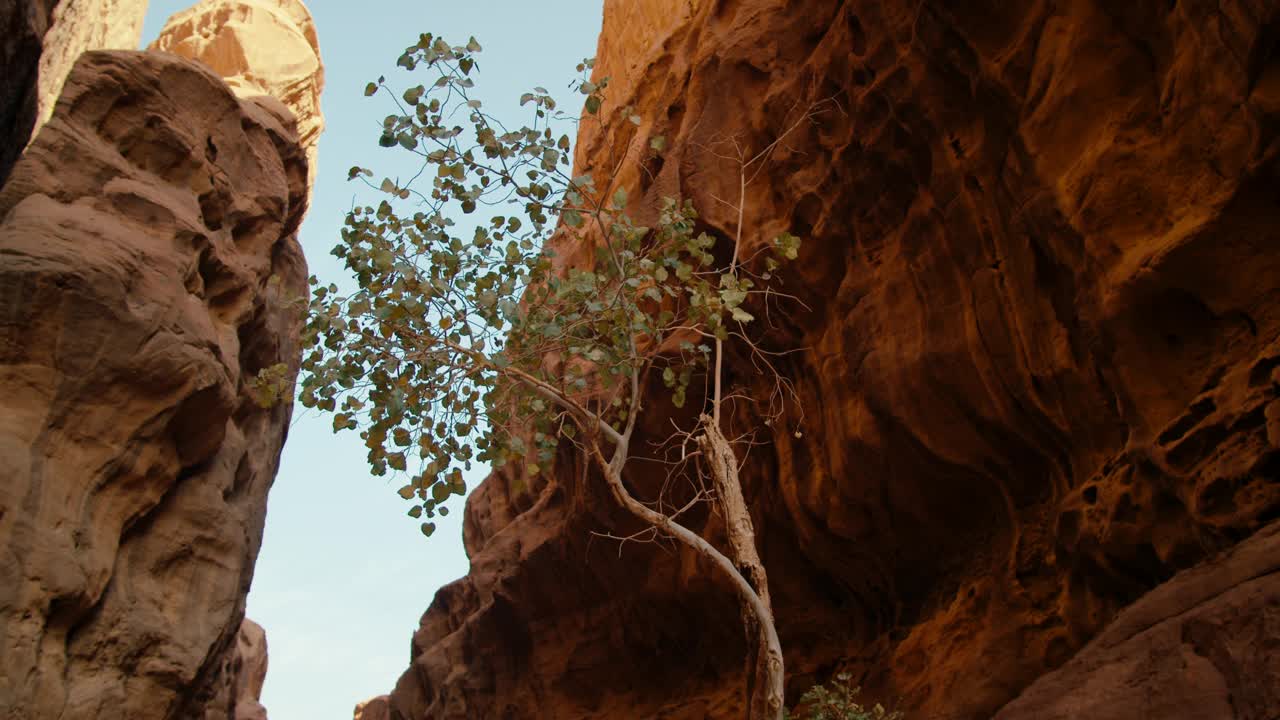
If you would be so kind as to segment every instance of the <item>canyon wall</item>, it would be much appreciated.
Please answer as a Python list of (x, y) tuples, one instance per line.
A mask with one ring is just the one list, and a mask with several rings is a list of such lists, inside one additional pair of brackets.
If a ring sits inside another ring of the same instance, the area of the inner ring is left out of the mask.
[[(0, 718), (266, 718), (258, 699), (267, 667), (263, 630), (242, 616), (262, 533), (267, 499), (292, 411), (290, 402), (263, 408), (252, 384), (259, 370), (280, 365), (289, 384), (298, 369), (298, 298), (306, 294), (306, 268), (296, 234), (309, 200), (319, 105), (292, 108), (258, 89), (241, 99), (206, 64), (163, 53), (75, 51), (76, 41), (50, 47), (47, 33), (45, 56), (78, 58), (50, 118), (0, 189), (0, 411), (0, 553)], [(78, 15), (76, 37), (91, 36), (110, 22)], [(322, 74), (314, 41), (310, 47), (313, 75)], [(300, 140), (297, 110), (312, 134)], [(261, 31), (258, 40), (270, 44), (277, 27)], [(260, 74), (269, 89), (271, 66)]]
[(227, 717), (234, 695), (227, 675), (261, 538), (266, 502), (292, 406), (259, 407), (249, 386), (258, 370), (281, 362), (296, 373), (298, 356), (295, 296), (305, 292), (305, 266), (295, 233), (306, 208), (307, 165), (287, 108), (270, 99), (241, 102), (208, 68), (173, 56), (119, 51), (86, 53), (77, 61), (55, 111), (0, 192), (0, 298), (0, 463), (8, 474), (0, 492), (0, 644), (0, 717), (124, 718)]
[(171, 17), (149, 49), (170, 52), (202, 62), (219, 74), (239, 97), (272, 96), (284, 102), (295, 114), (299, 139), (305, 150), (311, 170), (308, 189), (312, 187), (317, 174), (318, 142), (325, 125), (319, 99), (324, 85), (324, 74), (314, 22), (308, 9), (300, 0), (203, 0), (190, 8)]
[[(1269, 0), (910, 2), (857, 0), (607, 0), (595, 77), (612, 77), (602, 123), (583, 122), (575, 172), (605, 173), (626, 156), (621, 177), (644, 225), (663, 195), (692, 198), (706, 230), (726, 242), (733, 234), (741, 169), (734, 157), (776, 148), (747, 173), (744, 258), (785, 229), (804, 238), (799, 260), (781, 278), (795, 300), (757, 309), (766, 349), (794, 352), (776, 360), (801, 400), (767, 429), (746, 405), (735, 409), (736, 430), (758, 429), (744, 474), (788, 664), (790, 697), (837, 672), (850, 672), (869, 698), (907, 709), (909, 718), (985, 720), (1005, 706), (1001, 719), (1056, 717), (1270, 718), (1280, 712), (1274, 556), (1280, 489), (1280, 2)], [(566, 448), (552, 478), (489, 477), (468, 501), (464, 534), (472, 571), (437, 594), (411, 643), (411, 665), (388, 698), (392, 718), (736, 718), (742, 715), (744, 645), (734, 598), (707, 567), (674, 546), (606, 541), (592, 533), (634, 530)], [(757, 398), (774, 390), (744, 357), (729, 357), (731, 384)], [(665, 436), (671, 409), (654, 387), (649, 439)], [(642, 494), (656, 494), (664, 478), (640, 464), (627, 480)], [(718, 518), (704, 514), (691, 523), (718, 538)], [(660, 134), (667, 149), (647, 150)]]
[(64, 81), (74, 62), (83, 51), (99, 49), (137, 49), (140, 39), (148, 0), (13, 0), (0, 9), (0, 107), (0, 185), (4, 181), (34, 131), (49, 118)]

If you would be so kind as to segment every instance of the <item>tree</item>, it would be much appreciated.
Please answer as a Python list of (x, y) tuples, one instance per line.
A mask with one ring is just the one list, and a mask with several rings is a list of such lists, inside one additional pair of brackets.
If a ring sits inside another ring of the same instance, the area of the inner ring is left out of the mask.
[[(561, 443), (570, 443), (589, 458), (616, 501), (653, 533), (683, 543), (723, 573), (738, 594), (758, 653), (752, 702), (757, 716), (780, 717), (783, 710), (784, 665), (752, 522), (739, 482), (737, 454), (724, 433), (723, 361), (727, 344), (740, 344), (768, 365), (768, 357), (748, 335), (755, 319), (746, 307), (767, 307), (780, 296), (770, 285), (780, 263), (797, 258), (799, 239), (783, 233), (757, 257), (741, 258), (741, 211), (736, 236), (722, 241), (696, 230), (697, 215), (691, 203), (665, 199), (652, 227), (640, 227), (626, 214), (627, 192), (611, 179), (571, 176), (568, 135), (553, 132), (552, 123), (566, 119), (545, 89), (538, 88), (519, 99), (530, 116), (527, 126), (506, 128), (472, 95), (480, 45), (474, 39), (460, 47), (426, 33), (400, 56), (398, 66), (427, 73), (430, 79), (396, 95), (382, 78), (366, 87), (366, 95), (389, 95), (398, 110), (383, 121), (379, 145), (415, 154), (422, 164), (413, 178), (372, 180), (373, 171), (354, 166), (348, 176), (383, 194), (380, 202), (352, 209), (333, 254), (344, 259), (359, 288), (348, 295), (312, 280), (300, 402), (333, 413), (334, 430), (359, 430), (374, 474), (401, 473), (408, 480), (399, 491), (427, 536), (465, 489), (462, 472), (476, 463), (522, 463), (525, 474), (547, 471)], [(680, 508), (642, 501), (623, 482), (650, 378), (660, 378), (678, 407), (689, 403), (691, 386), (710, 389), (697, 400), (698, 423), (681, 434), (699, 448), (690, 455), (714, 482)], [(726, 520), (728, 555), (680, 522), (695, 503), (713, 500)], [(586, 117), (598, 116), (608, 82), (589, 80), (589, 59), (578, 67)], [(569, 262), (554, 247), (594, 247), (594, 256)], [(750, 159), (739, 153), (744, 203), (748, 169), (768, 156), (763, 152)], [(499, 213), (471, 227), (458, 221), (483, 207)], [(647, 152), (662, 152), (662, 138), (655, 138)]]

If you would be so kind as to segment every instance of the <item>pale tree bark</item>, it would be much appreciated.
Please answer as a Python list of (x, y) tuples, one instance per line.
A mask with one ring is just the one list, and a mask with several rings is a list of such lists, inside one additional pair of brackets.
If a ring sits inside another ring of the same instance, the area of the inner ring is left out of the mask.
[(749, 604), (744, 602), (742, 607), (749, 651), (746, 661), (748, 692), (748, 720), (777, 718), (782, 699), (774, 695), (775, 689), (783, 684), (784, 675), (780, 651), (776, 656), (771, 652), (769, 636), (774, 627), (767, 575), (755, 543), (755, 533), (749, 509), (743, 494), (737, 458), (731, 445), (712, 416), (702, 415), (701, 419), (702, 433), (696, 438), (713, 479), (731, 553), (738, 571), (752, 586), (764, 609), (764, 617), (758, 617)]
[(732, 560), (703, 538), (668, 516), (652, 509), (632, 496), (622, 482), (621, 471), (627, 457), (626, 436), (621, 444), (615, 447), (613, 461), (606, 461), (598, 445), (591, 444), (591, 452), (604, 475), (613, 497), (632, 515), (685, 545), (709, 561), (729, 579), (753, 625), (758, 628), (760, 667), (765, 670), (757, 693), (761, 698), (761, 707), (767, 720), (781, 720), (784, 708), (785, 677), (782, 650), (769, 607)]

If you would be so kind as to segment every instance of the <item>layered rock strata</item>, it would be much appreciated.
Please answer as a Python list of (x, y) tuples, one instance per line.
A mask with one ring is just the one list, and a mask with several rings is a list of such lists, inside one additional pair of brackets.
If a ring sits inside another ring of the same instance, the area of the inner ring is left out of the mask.
[(77, 61), (51, 119), (19, 162), (0, 194), (0, 459), (0, 674), (0, 718), (228, 718), (237, 712), (237, 636), (261, 538), (266, 502), (292, 412), (289, 403), (261, 408), (250, 385), (258, 370), (283, 363), (291, 379), (299, 360), (296, 298), (305, 292), (306, 269), (295, 234), (307, 205), (307, 161), (288, 108), (271, 98), (239, 99), (205, 66), (167, 54), (91, 51)]
[(13, 0), (0, 7), (0, 158), (0, 186), (36, 129), (47, 120), (58, 97), (63, 83), (74, 62), (83, 51), (99, 49), (136, 49), (140, 41), (147, 0)]
[(305, 149), (312, 170), (310, 183), (315, 181), (319, 137), (325, 125), (319, 99), (325, 82), (315, 26), (310, 13), (300, 0), (203, 0), (191, 8), (170, 18), (150, 48), (199, 60), (214, 69), (240, 97), (271, 96), (283, 101), (295, 114), (300, 141)]
[[(1109, 653), (1165, 646), (1178, 632), (1216, 668), (1205, 707), (1254, 702), (1251, 718), (1280, 712), (1258, 683), (1275, 667), (1274, 604), (1216, 556), (1280, 515), (1280, 2), (1269, 0), (1148, 2), (970, 2), (609, 0), (595, 74), (612, 78), (603, 124), (583, 123), (575, 171), (602, 174), (629, 155), (622, 177), (645, 224), (662, 195), (692, 198), (702, 213), (702, 228), (726, 242), (733, 234), (741, 169), (732, 158), (781, 143), (747, 174), (743, 258), (786, 229), (805, 238), (799, 259), (782, 277), (794, 301), (758, 309), (766, 349), (794, 352), (777, 361), (801, 401), (757, 441), (743, 472), (770, 581), (793, 694), (840, 671), (851, 672), (867, 694), (921, 718), (986, 719), (1041, 677), (1068, 663), (1125, 608), (1155, 589), (1143, 607), (1168, 607), (1168, 594), (1221, 588), (1231, 603), (1188, 607), (1228, 648), (1171, 623), (1151, 645), (1125, 645), (1135, 628), (1123, 615), (1051, 690), (1034, 690), (1024, 706), (1067, 713), (1069, 693), (1084, 693)], [(592, 532), (632, 530), (567, 449), (551, 479), (492, 476), (469, 499), (465, 530), (471, 573), (438, 593), (412, 642), (412, 663), (389, 698), (393, 718), (741, 718), (743, 641), (733, 598), (709, 569), (673, 547), (602, 542)], [(731, 382), (756, 398), (772, 392), (746, 358), (730, 357)], [(664, 437), (674, 411), (654, 388), (652, 438)], [(629, 480), (640, 493), (656, 494), (664, 478), (639, 464)], [(690, 521), (715, 537), (718, 520), (710, 515)], [(742, 406), (740, 430), (761, 424)], [(1160, 586), (1206, 558), (1205, 569)], [(660, 134), (667, 150), (647, 150)]]

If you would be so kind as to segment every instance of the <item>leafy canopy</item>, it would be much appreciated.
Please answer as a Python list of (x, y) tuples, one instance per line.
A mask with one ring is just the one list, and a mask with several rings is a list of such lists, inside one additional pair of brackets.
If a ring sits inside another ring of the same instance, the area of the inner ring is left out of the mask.
[[(387, 97), (397, 110), (383, 119), (378, 145), (415, 156), (420, 167), (410, 179), (375, 178), (373, 170), (353, 166), (348, 177), (368, 185), (375, 199), (350, 211), (334, 254), (344, 260), (358, 289), (346, 296), (312, 278), (300, 398), (301, 404), (333, 413), (334, 430), (359, 430), (374, 474), (400, 473), (408, 480), (399, 491), (428, 536), (436, 527), (429, 521), (466, 490), (462, 471), (478, 463), (523, 462), (529, 474), (547, 467), (560, 440), (610, 439), (616, 443), (634, 424), (643, 377), (657, 371), (681, 406), (693, 377), (707, 367), (714, 339), (726, 339), (754, 319), (744, 306), (751, 295), (767, 291), (768, 271), (755, 278), (716, 259), (716, 238), (698, 231), (692, 204), (665, 199), (653, 228), (638, 226), (626, 214), (627, 192), (610, 181), (570, 175), (569, 136), (552, 125), (577, 120), (563, 114), (543, 87), (519, 98), (527, 124), (507, 128), (473, 94), (481, 47), (474, 38), (460, 47), (426, 33), (400, 56), (398, 65), (426, 80), (396, 94), (382, 77), (367, 86), (365, 95)], [(599, 114), (608, 80), (591, 82), (589, 59), (577, 68), (587, 119)], [(796, 256), (799, 239), (785, 234), (775, 241), (767, 269)], [(554, 248), (595, 248), (560, 258)], [(655, 137), (646, 152), (662, 152), (665, 141)], [(488, 220), (466, 221), (483, 208)]]

